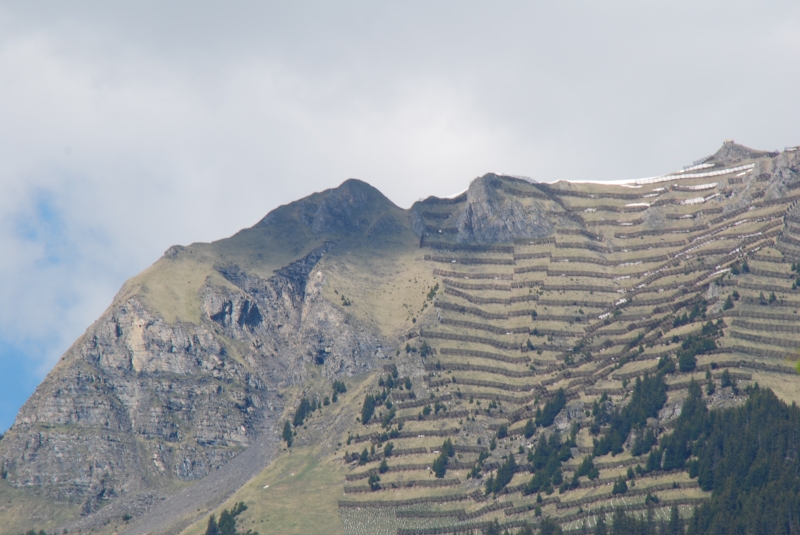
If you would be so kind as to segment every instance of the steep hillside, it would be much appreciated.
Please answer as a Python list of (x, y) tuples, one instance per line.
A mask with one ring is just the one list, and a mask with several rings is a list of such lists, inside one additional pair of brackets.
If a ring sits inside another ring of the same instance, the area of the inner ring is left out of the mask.
[[(484, 528), (495, 519), (509, 527), (553, 516), (566, 530), (595, 522), (597, 510), (622, 504), (634, 512), (656, 499), (661, 518), (675, 505), (684, 516), (710, 495), (685, 469), (655, 455), (678, 420), (692, 380), (703, 386), (703, 402), (712, 408), (736, 406), (744, 399), (743, 389), (757, 382), (787, 400), (799, 398), (794, 363), (800, 340), (800, 275), (795, 263), (800, 262), (800, 150), (769, 154), (727, 142), (718, 152), (677, 173), (622, 186), (537, 182), (490, 174), (474, 180), (465, 194), (451, 199), (428, 198), (403, 211), (365, 183), (354, 181), (277, 209), (252, 228), (220, 242), (171, 248), (155, 265), (126, 284), (109, 309), (68, 352), (24, 407), (0, 446), (4, 485), (81, 512), (67, 528), (134, 533), (201, 533), (209, 512), (243, 499), (249, 505), (239, 522), (263, 533), (452, 533)], [(339, 520), (303, 514), (308, 499)], [(282, 432), (287, 421), (292, 435), (290, 449)]]
[[(408, 251), (416, 252), (418, 238), (411, 229), (409, 216), (364, 182), (346, 181), (342, 186), (275, 210), (257, 225), (221, 242), (171, 248), (154, 266), (127, 283), (103, 316), (74, 344), (22, 408), (15, 423), (0, 444), (4, 480), (11, 485), (54, 500), (79, 503), (84, 515), (120, 497), (137, 496), (140, 508), (175, 488), (204, 477), (252, 444), (263, 431), (271, 435), (285, 405), (284, 391), (315, 376), (352, 375), (372, 368), (401, 327), (384, 328), (390, 321), (369, 317), (404, 312), (400, 297), (395, 310), (374, 311), (374, 304), (354, 296), (375, 284), (375, 276), (391, 280), (408, 267)], [(325, 296), (341, 290), (360, 306), (357, 314), (348, 314), (343, 302)], [(274, 450), (274, 440), (263, 447)], [(331, 280), (343, 281), (331, 289)]]

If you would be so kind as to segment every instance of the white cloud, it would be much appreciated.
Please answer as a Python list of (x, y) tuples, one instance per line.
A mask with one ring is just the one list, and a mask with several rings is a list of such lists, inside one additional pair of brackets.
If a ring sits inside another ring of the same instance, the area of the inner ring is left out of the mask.
[(403, 207), (428, 194), (446, 195), (463, 190), (469, 179), (491, 170), (550, 180), (635, 178), (669, 171), (711, 151), (727, 136), (767, 150), (797, 143), (798, 27), (800, 11), (789, 1), (768, 10), (735, 2), (673, 3), (668, 7), (565, 3), (549, 5), (508, 4), (501, 9), (485, 4), (403, 4), (402, 8), (369, 4), (214, 5), (191, 2), (109, 4), (94, 2), (9, 2), (0, 7), (0, 251), (0, 339), (31, 347), (27, 357), (40, 363), (42, 374), (107, 305), (123, 280), (154, 262), (170, 244), (219, 239), (252, 224), (274, 207), (356, 176), (370, 182)]

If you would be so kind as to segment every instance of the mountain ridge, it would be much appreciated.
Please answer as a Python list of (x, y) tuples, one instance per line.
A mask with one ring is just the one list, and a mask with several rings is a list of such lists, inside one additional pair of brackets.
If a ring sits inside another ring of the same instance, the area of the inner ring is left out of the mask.
[[(620, 346), (619, 359), (638, 346), (649, 357), (651, 342), (670, 355), (665, 334), (685, 340), (687, 328), (667, 322), (684, 308), (705, 300), (709, 317), (722, 317), (728, 274), (743, 257), (755, 266), (748, 276), (784, 279), (781, 283), (744, 282), (783, 296), (773, 301), (792, 303), (787, 262), (800, 259), (800, 240), (793, 235), (800, 158), (797, 151), (770, 153), (729, 143), (694, 167), (633, 188), (595, 184), (547, 184), (489, 173), (472, 181), (466, 192), (452, 199), (428, 198), (402, 210), (365, 181), (353, 180), (273, 210), (252, 227), (218, 242), (171, 247), (153, 266), (124, 285), (107, 311), (68, 351), (23, 408), (0, 446), (4, 483), (77, 508), (83, 519), (72, 525), (98, 525), (125, 504), (139, 518), (177, 490), (192, 489), (259, 443), (260, 468), (281, 456), (280, 428), (302, 397), (320, 394), (332, 380), (347, 379), (354, 396), (337, 408), (336, 424), (315, 439), (298, 430), (298, 447), (319, 447), (318, 456), (342, 455), (338, 441), (354, 432), (355, 392), (366, 396), (376, 375), (393, 366), (413, 384), (418, 397), (424, 392), (453, 405), (461, 388), (471, 388), (473, 398), (525, 406), (554, 394), (550, 386), (562, 384), (574, 401), (590, 399), (594, 381), (603, 352)], [(732, 358), (779, 367), (781, 359), (749, 349), (759, 335), (739, 326), (725, 326), (730, 335), (721, 342)], [(497, 430), (497, 414), (489, 412), (484, 423), (471, 425), (473, 435)], [(407, 412), (414, 403), (397, 390), (393, 404)], [(212, 509), (229, 495), (223, 492), (203, 496)], [(195, 502), (187, 505), (182, 526), (192, 522)], [(447, 415), (436, 433), (449, 433)], [(604, 326), (610, 320), (625, 327)]]

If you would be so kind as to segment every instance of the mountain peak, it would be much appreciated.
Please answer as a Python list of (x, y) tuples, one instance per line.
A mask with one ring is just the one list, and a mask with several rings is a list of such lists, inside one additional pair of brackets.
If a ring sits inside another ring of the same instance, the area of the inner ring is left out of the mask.
[(712, 155), (707, 161), (727, 165), (734, 164), (748, 159), (769, 158), (777, 156), (778, 152), (772, 152), (753, 149), (736, 143), (732, 140), (726, 140), (717, 152)]
[(401, 210), (378, 190), (364, 181), (352, 178), (343, 182), (340, 186), (316, 193), (298, 201), (280, 207), (272, 211), (259, 222), (255, 227), (264, 227), (275, 224), (287, 223), (286, 219), (303, 224), (312, 234), (341, 234), (356, 233), (370, 229), (383, 214)]

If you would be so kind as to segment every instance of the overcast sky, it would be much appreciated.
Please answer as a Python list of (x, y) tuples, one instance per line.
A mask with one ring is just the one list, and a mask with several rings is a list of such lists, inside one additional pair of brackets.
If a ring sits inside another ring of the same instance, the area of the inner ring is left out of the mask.
[(675, 170), (717, 149), (725, 137), (756, 148), (773, 150), (800, 143), (800, 3), (794, 1), (459, 2), (162, 2), (0, 1), (0, 432), (12, 423), (17, 410), (70, 344), (103, 312), (123, 282), (151, 264), (171, 245), (220, 239), (254, 223), (277, 206), (356, 177), (371, 183), (404, 208), (420, 197), (461, 192), (472, 178), (492, 170), (544, 180), (613, 180), (651, 176)]

